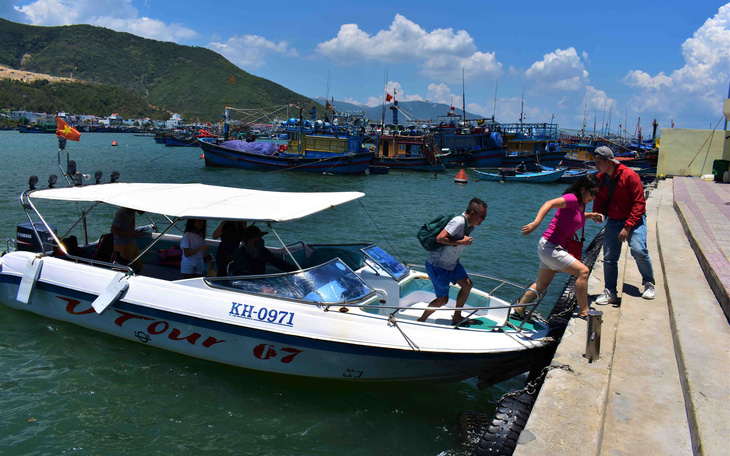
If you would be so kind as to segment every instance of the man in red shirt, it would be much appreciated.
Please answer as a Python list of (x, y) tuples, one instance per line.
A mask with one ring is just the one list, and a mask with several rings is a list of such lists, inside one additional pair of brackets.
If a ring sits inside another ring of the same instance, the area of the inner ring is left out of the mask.
[(612, 150), (606, 146), (600, 146), (594, 152), (595, 163), (599, 172), (598, 177), (601, 182), (600, 190), (593, 203), (593, 212), (602, 213), (607, 219), (603, 241), (605, 290), (603, 294), (596, 299), (595, 304), (601, 305), (618, 303), (617, 291), (618, 263), (622, 243), (628, 241), (631, 253), (636, 261), (641, 276), (644, 289), (642, 297), (646, 299), (654, 299), (655, 295), (653, 267), (647, 247), (646, 204), (642, 182), (637, 173), (616, 160)]

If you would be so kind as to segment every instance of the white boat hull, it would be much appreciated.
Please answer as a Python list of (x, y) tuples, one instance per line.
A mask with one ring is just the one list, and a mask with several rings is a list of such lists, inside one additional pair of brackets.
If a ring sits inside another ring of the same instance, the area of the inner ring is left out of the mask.
[(387, 316), (353, 307), (346, 313), (332, 307), (328, 312), (314, 305), (211, 288), (200, 278), (172, 282), (140, 276), (129, 277), (129, 288), (122, 298), (100, 315), (92, 307), (92, 303), (115, 275), (114, 271), (45, 256), (41, 275), (27, 305), (15, 299), (26, 265), (33, 254), (15, 251), (0, 259), (0, 301), (10, 307), (29, 311), (53, 319), (67, 322), (136, 342), (211, 361), (262, 371), (323, 378), (378, 381), (457, 380), (486, 373), (497, 379), (516, 369), (510, 376), (526, 370), (545, 346), (546, 326), (532, 334), (506, 331), (497, 332), (475, 329), (455, 329), (447, 325), (425, 324), (403, 319), (396, 325), (389, 325)]

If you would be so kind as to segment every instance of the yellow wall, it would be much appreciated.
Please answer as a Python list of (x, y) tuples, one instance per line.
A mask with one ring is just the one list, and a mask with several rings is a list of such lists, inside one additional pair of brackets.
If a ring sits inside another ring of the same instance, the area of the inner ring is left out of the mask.
[(713, 160), (722, 159), (730, 160), (730, 145), (724, 147), (726, 141), (725, 136), (726, 132), (722, 130), (713, 131), (709, 130), (677, 129), (664, 128), (661, 132), (660, 146), (658, 160), (657, 175), (674, 176), (699, 176), (712, 173)]

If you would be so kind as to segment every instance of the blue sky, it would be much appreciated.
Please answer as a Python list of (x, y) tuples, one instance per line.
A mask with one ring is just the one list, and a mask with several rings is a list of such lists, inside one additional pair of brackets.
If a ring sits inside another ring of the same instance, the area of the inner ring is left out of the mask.
[(467, 111), (513, 123), (519, 120), (523, 90), (526, 122), (549, 122), (553, 115), (562, 128), (581, 128), (585, 117), (588, 129), (610, 123), (613, 132), (621, 125), (634, 134), (639, 116), (645, 132), (655, 117), (661, 127), (713, 128), (722, 116), (722, 103), (730, 85), (730, 4), (700, 0), (691, 2), (671, 0), (589, 2), (583, 1), (492, 1), (451, 3), (442, 1), (394, 2), (293, 1), (251, 2), (220, 0), (210, 3), (176, 0), (0, 0), (0, 18), (35, 25), (93, 24), (149, 38), (214, 49), (247, 72), (270, 80), (310, 97), (327, 95), (336, 99), (372, 106), (382, 102), (385, 82), (389, 93), (396, 91), (398, 101), (424, 100), (462, 105), (462, 70), (464, 75)]

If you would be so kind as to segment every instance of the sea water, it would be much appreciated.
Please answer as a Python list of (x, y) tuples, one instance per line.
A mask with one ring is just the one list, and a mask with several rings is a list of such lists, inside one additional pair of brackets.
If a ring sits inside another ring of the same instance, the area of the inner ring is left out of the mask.
[[(456, 418), (461, 411), (479, 411), (491, 414), (501, 394), (524, 386), (524, 375), (480, 391), (474, 379), (453, 383), (353, 383), (276, 375), (225, 366), (180, 355), (0, 305), (0, 455), (48, 455), (71, 454), (108, 455), (291, 455), (388, 455), (392, 454), (457, 455), (465, 454)], [(198, 147), (174, 148), (156, 144), (151, 137), (86, 132), (79, 143), (69, 142), (66, 148), (79, 171), (92, 176), (98, 169), (104, 173), (102, 182), (108, 182), (111, 171), (119, 171), (121, 182), (192, 182), (275, 191), (361, 191), (365, 197), (304, 219), (274, 226), (284, 242), (375, 242), (404, 262), (422, 264), (426, 255), (414, 236), (421, 224), (439, 215), (464, 210), (471, 197), (479, 197), (489, 203), (488, 218), (473, 232), (474, 244), (466, 248), (461, 260), (467, 270), (529, 284), (535, 279), (538, 262), (535, 247), (551, 216), (531, 236), (521, 236), (520, 227), (533, 220), (542, 203), (563, 193), (565, 184), (546, 184), (479, 182), (469, 173), (468, 185), (453, 182), (457, 169), (442, 173), (392, 172), (386, 175), (335, 176), (288, 172), (264, 172), (205, 167)], [(54, 135), (0, 131), (0, 238), (14, 238), (16, 224), (28, 221), (18, 199), (32, 174), (39, 176), (38, 188), (45, 187), (50, 173), (62, 178), (58, 165), (58, 146)], [(79, 206), (44, 202), (43, 212), (64, 231), (77, 219)], [(95, 236), (109, 229), (114, 209), (94, 210), (88, 227)], [(559, 273), (538, 311), (548, 314), (568, 276)], [(600, 226), (588, 222), (585, 238), (592, 239)], [(209, 236), (217, 222), (211, 221), (208, 227)], [(60, 157), (65, 169), (66, 153)], [(270, 234), (267, 243), (277, 242)]]

